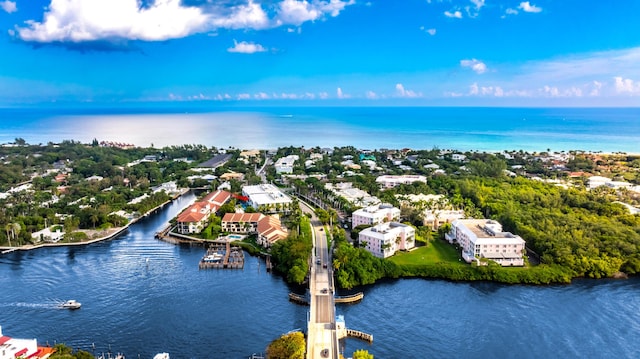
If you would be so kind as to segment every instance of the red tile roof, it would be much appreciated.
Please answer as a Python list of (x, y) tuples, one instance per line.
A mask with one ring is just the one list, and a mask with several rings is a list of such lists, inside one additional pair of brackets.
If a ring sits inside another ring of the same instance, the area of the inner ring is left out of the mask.
[(4, 344), (5, 343), (11, 339), (11, 337), (5, 336), (1, 336), (0, 339), (0, 345)]
[(260, 213), (226, 213), (221, 221), (226, 222), (238, 222), (253, 223), (258, 222), (265, 216)]

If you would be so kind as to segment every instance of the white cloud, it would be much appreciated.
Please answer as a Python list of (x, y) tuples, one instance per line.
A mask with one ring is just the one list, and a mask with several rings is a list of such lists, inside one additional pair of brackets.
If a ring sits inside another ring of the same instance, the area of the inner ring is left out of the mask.
[[(42, 21), (26, 20), (26, 27), (16, 27), (17, 34), (22, 40), (37, 42), (79, 42), (122, 39), (129, 40), (156, 41), (185, 37), (197, 33), (214, 31), (219, 28), (260, 30), (286, 25), (299, 25), (304, 22), (319, 19), (327, 15), (336, 17), (347, 6), (353, 4), (353, 0), (346, 1), (340, 0), (282, 0), (276, 5), (268, 6), (269, 12), (262, 5), (251, 0), (230, 7), (226, 2), (217, 2), (207, 1), (205, 5), (191, 6), (184, 5), (182, 0), (157, 0), (147, 7), (142, 7), (139, 0), (52, 0), (46, 9)], [(5, 6), (15, 6), (15, 2), (5, 1), (0, 3), (5, 10)]]
[(479, 93), (479, 87), (477, 83), (473, 83), (473, 84), (469, 86), (469, 94), (472, 95), (478, 95)]
[(447, 11), (445, 11), (444, 14), (447, 17), (452, 18), (456, 18), (461, 19), (462, 17), (462, 13), (458, 10), (457, 10), (453, 12)]
[(239, 53), (250, 54), (258, 52), (263, 52), (268, 51), (262, 45), (250, 42), (243, 41), (238, 43), (235, 39), (234, 42), (234, 46), (227, 49), (228, 52), (235, 53)]
[(469, 60), (465, 59), (460, 61), (460, 65), (463, 67), (468, 67), (478, 74), (482, 74), (487, 71), (487, 65), (482, 62), (474, 58), (474, 59)]
[(318, 96), (319, 98), (325, 100), (323, 99), (327, 99), (329, 98), (329, 94), (326, 92), (320, 92)]
[(265, 100), (270, 98), (270, 96), (264, 92), (260, 92), (254, 95), (255, 100), (256, 99), (261, 100)]
[(434, 36), (436, 33), (436, 29), (434, 28), (430, 28), (428, 29), (424, 27), (426, 26), (422, 26), (421, 25), (420, 30), (425, 32), (432, 36)]
[(592, 84), (592, 88), (590, 92), (590, 96), (599, 96), (603, 85), (601, 82), (597, 81), (593, 81)]
[(634, 81), (634, 80), (618, 76), (614, 78), (614, 84), (616, 92), (620, 94), (640, 95), (640, 82)]
[(422, 97), (422, 93), (417, 93), (414, 91), (403, 88), (405, 87), (400, 83), (399, 83), (395, 85), (396, 93), (397, 96), (407, 98), (411, 98)]
[[(337, 98), (342, 99), (350, 98), (352, 96), (349, 94), (344, 93), (342, 89), (339, 86), (336, 90), (336, 94)], [(322, 95), (321, 98), (323, 98)]]
[(15, 1), (5, 0), (7, 1), (0, 1), (0, 8), (2, 8), (5, 12), (10, 13), (16, 12), (18, 10)]
[(475, 6), (478, 10), (482, 8), (485, 4), (485, 0), (470, 0)]
[(365, 95), (367, 99), (377, 99), (378, 97), (378, 95), (374, 92), (369, 90), (369, 91), (366, 92)]
[(217, 94), (213, 99), (217, 101), (230, 100), (233, 98), (227, 93), (223, 94)]
[(531, 5), (529, 1), (524, 1), (526, 2), (521, 2), (518, 8), (524, 11), (525, 12), (534, 13), (538, 13), (542, 11), (542, 8), (534, 5)]
[(505, 18), (510, 15), (518, 15), (519, 13), (519, 11), (515, 9), (511, 8), (507, 8), (505, 11), (505, 14), (501, 16), (501, 18)]

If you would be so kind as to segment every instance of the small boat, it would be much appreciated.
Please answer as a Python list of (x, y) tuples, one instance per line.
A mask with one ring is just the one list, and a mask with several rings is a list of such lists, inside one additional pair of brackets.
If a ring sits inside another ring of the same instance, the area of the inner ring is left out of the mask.
[(170, 357), (168, 353), (158, 353), (152, 358), (155, 359), (170, 359)]
[(81, 303), (80, 303), (75, 300), (68, 300), (61, 305), (62, 308), (71, 309), (78, 309), (81, 307)]

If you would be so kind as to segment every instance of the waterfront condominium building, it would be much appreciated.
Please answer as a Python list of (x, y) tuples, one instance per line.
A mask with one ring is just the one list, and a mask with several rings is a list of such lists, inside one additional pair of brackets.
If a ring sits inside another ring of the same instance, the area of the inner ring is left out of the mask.
[(196, 202), (183, 211), (177, 218), (177, 224), (176, 228), (177, 232), (184, 234), (199, 233), (205, 228), (208, 223), (210, 215), (216, 213), (222, 205), (229, 201), (231, 197), (231, 193), (223, 190), (218, 190), (207, 195), (201, 200)]
[(400, 209), (396, 208), (389, 204), (382, 204), (378, 205), (375, 205), (359, 209), (353, 212), (352, 217), (352, 229), (359, 225), (366, 225), (371, 226), (385, 222), (396, 221), (400, 219)]
[(395, 254), (399, 250), (409, 250), (415, 246), (415, 229), (411, 226), (395, 222), (385, 222), (363, 230), (359, 234), (359, 241), (361, 245), (366, 243), (365, 249), (372, 253), (375, 257), (386, 258)]
[(502, 225), (496, 221), (487, 219), (458, 219), (451, 222), (451, 231), (445, 236), (452, 244), (455, 240), (462, 248), (462, 257), (469, 263), (475, 260), (478, 265), (482, 264), (481, 259), (485, 258), (496, 262), (503, 266), (524, 266), (525, 242), (520, 236), (507, 232), (502, 232)]
[(292, 203), (292, 199), (281, 191), (275, 186), (271, 184), (259, 184), (261, 185), (247, 186), (242, 187), (242, 194), (248, 198), (248, 203), (255, 209), (260, 212), (272, 213), (279, 212), (288, 212)]
[(221, 223), (222, 231), (226, 232), (246, 234), (257, 234), (257, 243), (267, 248), (277, 241), (286, 238), (287, 234), (286, 230), (282, 228), (280, 220), (275, 216), (270, 216), (259, 213), (228, 213), (223, 216)]
[(397, 186), (401, 184), (410, 184), (416, 182), (421, 182), (426, 183), (428, 179), (424, 176), (420, 175), (383, 175), (376, 178), (376, 182), (379, 184), (382, 189), (392, 188)]

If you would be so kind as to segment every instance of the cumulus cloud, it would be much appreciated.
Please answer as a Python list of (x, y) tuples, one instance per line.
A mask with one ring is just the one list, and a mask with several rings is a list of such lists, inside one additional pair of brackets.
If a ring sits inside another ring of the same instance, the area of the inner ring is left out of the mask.
[(449, 11), (445, 11), (444, 14), (447, 17), (452, 18), (456, 18), (460, 19), (462, 18), (462, 14), (461, 11), (457, 10), (453, 12)]
[[(128, 40), (159, 41), (184, 37), (197, 33), (214, 31), (219, 28), (260, 30), (282, 26), (299, 25), (307, 21), (312, 21), (328, 16), (337, 16), (347, 6), (353, 4), (355, 0), (282, 0), (268, 7), (269, 12), (259, 3), (249, 0), (231, 5), (227, 2), (202, 2), (198, 5), (185, 5), (182, 0), (155, 0), (147, 6), (141, 6), (138, 0), (52, 0), (46, 9), (42, 21), (27, 20), (24, 27), (16, 27), (16, 36), (25, 41), (47, 43), (76, 43), (96, 41)], [(16, 3), (11, 1), (0, 2), (5, 10)]]
[(482, 62), (474, 58), (475, 59), (469, 59), (471, 60), (465, 59), (460, 61), (460, 65), (463, 67), (468, 67), (478, 74), (482, 74), (487, 71), (487, 65)]
[(640, 95), (640, 82), (635, 81), (631, 79), (625, 78), (619, 76), (614, 78), (614, 84), (616, 92), (620, 94)]
[(2, 8), (5, 12), (10, 13), (16, 12), (18, 9), (15, 1), (5, 0), (7, 1), (0, 1), (0, 8)]
[(518, 8), (524, 11), (525, 12), (534, 13), (538, 13), (542, 11), (542, 8), (531, 4), (530, 3), (529, 1), (524, 1), (526, 2), (521, 2)]
[(501, 18), (505, 18), (510, 15), (518, 15), (519, 11), (515, 9), (511, 8), (507, 8), (505, 11), (505, 14), (501, 16)]
[(234, 42), (234, 46), (227, 49), (228, 52), (235, 53), (239, 53), (250, 54), (258, 52), (263, 52), (268, 51), (262, 45), (250, 42), (243, 41), (238, 43), (235, 39)]
[(396, 93), (397, 96), (407, 98), (412, 98), (421, 97), (422, 95), (421, 93), (417, 93), (414, 91), (403, 88), (405, 87), (400, 83), (399, 83), (395, 85)]
[(344, 93), (342, 89), (339, 86), (336, 90), (336, 94), (337, 98), (342, 99), (350, 98), (352, 96), (349, 94)]
[(374, 92), (369, 90), (369, 91), (366, 92), (365, 95), (367, 99), (377, 99), (378, 97), (378, 95)]
[(473, 83), (469, 88), (469, 94), (472, 95), (478, 95), (479, 93), (479, 87), (477, 83)]
[(284, 0), (279, 3), (276, 21), (279, 24), (284, 24), (299, 25), (308, 21), (314, 21), (322, 17), (326, 14), (335, 17), (347, 6), (355, 3), (355, 1), (351, 0), (347, 2), (337, 0), (323, 1), (309, 1), (305, 0), (301, 1), (295, 0)]

